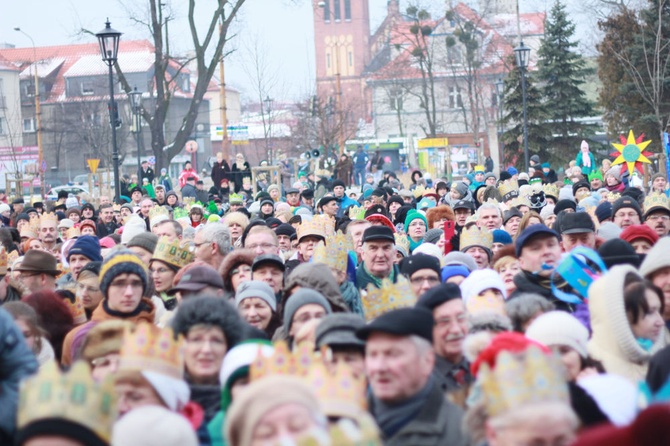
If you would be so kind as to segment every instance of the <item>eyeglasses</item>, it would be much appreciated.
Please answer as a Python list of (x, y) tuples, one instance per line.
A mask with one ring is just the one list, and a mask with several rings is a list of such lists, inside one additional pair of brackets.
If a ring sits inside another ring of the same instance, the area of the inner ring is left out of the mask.
[(277, 245), (270, 243), (259, 243), (257, 244), (252, 244), (247, 246), (248, 249), (255, 249), (259, 248), (266, 249), (276, 248), (278, 246)]
[(440, 279), (436, 277), (413, 277), (410, 279), (410, 283), (414, 285), (419, 285), (425, 282), (432, 286), (440, 282)]
[(143, 284), (141, 280), (119, 280), (115, 281), (112, 281), (109, 286), (118, 289), (125, 289), (130, 286), (130, 287), (134, 289), (138, 289), (143, 288)]
[(83, 291), (87, 291), (90, 293), (96, 293), (100, 291), (99, 287), (96, 287), (88, 286), (82, 283), (77, 283), (76, 286), (77, 290)]
[(658, 214), (654, 215), (651, 215), (647, 217), (647, 220), (655, 221), (659, 220), (663, 221), (667, 221), (670, 220), (670, 216), (666, 215)]

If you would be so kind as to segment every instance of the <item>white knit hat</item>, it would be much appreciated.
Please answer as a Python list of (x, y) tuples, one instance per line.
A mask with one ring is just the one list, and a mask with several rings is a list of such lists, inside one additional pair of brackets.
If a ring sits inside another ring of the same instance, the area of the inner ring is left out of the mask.
[(125, 446), (129, 445), (140, 446), (198, 446), (197, 435), (189, 422), (184, 416), (157, 405), (139, 407), (127, 413), (114, 424), (112, 436), (112, 446)]
[(137, 215), (132, 215), (126, 222), (123, 228), (121, 239), (121, 243), (125, 245), (131, 240), (134, 236), (147, 231), (145, 222), (142, 218)]
[(507, 294), (505, 286), (499, 274), (495, 271), (491, 269), (481, 269), (473, 271), (461, 284), (460, 287), (462, 292), (463, 300), (466, 302), (473, 297), (478, 295), (484, 291), (490, 289), (495, 289), (501, 292), (504, 299), (507, 299)]
[(543, 314), (536, 318), (530, 325), (525, 333), (526, 337), (536, 341), (548, 347), (556, 345), (565, 345), (577, 351), (580, 356), (584, 358), (588, 356), (587, 349), (587, 345), (589, 337), (589, 333), (587, 329), (578, 319), (566, 312), (560, 311), (552, 311)]

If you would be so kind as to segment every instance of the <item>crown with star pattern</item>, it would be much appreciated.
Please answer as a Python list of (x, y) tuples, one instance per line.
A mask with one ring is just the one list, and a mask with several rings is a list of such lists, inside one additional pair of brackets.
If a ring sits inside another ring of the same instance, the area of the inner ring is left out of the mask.
[(377, 288), (374, 284), (369, 284), (365, 296), (361, 297), (365, 317), (366, 321), (370, 321), (392, 310), (402, 308), (413, 307), (416, 303), (416, 298), (412, 290), (408, 281), (403, 276), (399, 276), (396, 284), (387, 279), (382, 279), (381, 287)]

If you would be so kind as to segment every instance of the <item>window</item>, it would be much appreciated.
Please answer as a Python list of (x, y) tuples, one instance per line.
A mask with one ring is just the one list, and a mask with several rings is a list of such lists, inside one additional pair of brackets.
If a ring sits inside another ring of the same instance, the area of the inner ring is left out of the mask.
[(24, 118), (23, 121), (23, 132), (28, 133), (36, 132), (35, 131), (35, 122), (34, 118)]
[(34, 84), (31, 82), (27, 82), (24, 86), (24, 92), (27, 97), (34, 97), (35, 95), (35, 91)]
[(449, 87), (449, 108), (459, 108), (463, 106), (460, 88), (456, 87)]
[(390, 106), (392, 110), (398, 111), (403, 109), (403, 102), (402, 98), (399, 94), (398, 96), (394, 96), (390, 98)]
[(6, 132), (6, 122), (5, 118), (0, 117), (0, 135), (4, 135)]
[(94, 93), (93, 86), (91, 82), (89, 81), (82, 81), (81, 86), (81, 94), (84, 95), (93, 95)]
[(326, 22), (330, 22), (331, 18), (330, 9), (330, 0), (325, 0), (324, 11), (324, 21)]
[(349, 66), (352, 67), (353, 65), (353, 54), (350, 50), (348, 53)]
[(181, 74), (182, 82), (181, 88), (183, 92), (189, 92), (191, 87), (190, 80), (190, 76), (187, 74)]
[(341, 7), (340, 0), (333, 0), (334, 18), (335, 21), (340, 21), (341, 19)]
[(329, 53), (326, 54), (327, 69), (330, 69), (331, 67), (331, 54)]
[(88, 122), (93, 126), (98, 127), (102, 125), (102, 119), (100, 114), (98, 113), (90, 113), (88, 116)]
[(351, 19), (351, 0), (344, 0), (344, 2), (345, 20), (350, 21)]

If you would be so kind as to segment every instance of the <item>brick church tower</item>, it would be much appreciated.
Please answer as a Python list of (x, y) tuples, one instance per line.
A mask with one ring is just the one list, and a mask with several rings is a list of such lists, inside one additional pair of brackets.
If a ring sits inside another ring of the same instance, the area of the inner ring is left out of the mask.
[(317, 95), (321, 101), (337, 100), (339, 77), (339, 88), (341, 92), (342, 106), (348, 124), (355, 126), (359, 120), (368, 118), (370, 110), (363, 73), (370, 60), (370, 32), (368, 0), (312, 0), (314, 15)]

